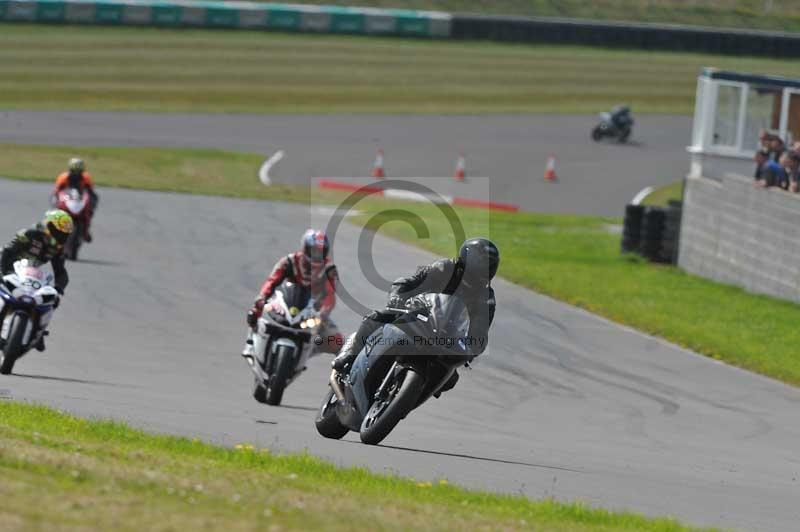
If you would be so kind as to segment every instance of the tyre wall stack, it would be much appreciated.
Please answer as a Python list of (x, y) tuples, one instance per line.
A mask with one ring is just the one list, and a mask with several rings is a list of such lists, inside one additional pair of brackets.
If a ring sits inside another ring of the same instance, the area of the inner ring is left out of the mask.
[(645, 207), (641, 205), (630, 204), (626, 206), (621, 247), (622, 253), (638, 253), (640, 248), (641, 238), (641, 232), (642, 220), (644, 215)]
[(678, 25), (623, 22), (598, 22), (591, 20), (539, 17), (488, 16), (472, 15), (453, 15), (452, 38), (520, 42), (537, 42), (551, 44), (574, 44), (632, 49), (660, 49), (676, 51), (698, 51), (719, 54), (800, 57), (800, 34), (789, 33)]
[(626, 208), (621, 246), (622, 253), (637, 253), (653, 262), (677, 264), (678, 243), (680, 230), (681, 208), (680, 203), (676, 202), (666, 208), (637, 205), (629, 205)]

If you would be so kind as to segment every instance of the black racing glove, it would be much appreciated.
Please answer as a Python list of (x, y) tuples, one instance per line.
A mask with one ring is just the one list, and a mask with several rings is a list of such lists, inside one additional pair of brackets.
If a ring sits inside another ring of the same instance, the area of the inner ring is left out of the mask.
[(405, 304), (406, 300), (401, 296), (396, 294), (392, 294), (389, 299), (387, 304), (387, 308), (403, 308)]
[(266, 298), (260, 295), (254, 302), (254, 304), (247, 314), (246, 320), (248, 324), (251, 328), (255, 328), (257, 324), (258, 320), (263, 312), (263, 309), (266, 302)]
[(413, 297), (409, 299), (405, 302), (405, 307), (410, 310), (424, 309), (428, 309), (428, 302), (423, 296), (419, 295)]

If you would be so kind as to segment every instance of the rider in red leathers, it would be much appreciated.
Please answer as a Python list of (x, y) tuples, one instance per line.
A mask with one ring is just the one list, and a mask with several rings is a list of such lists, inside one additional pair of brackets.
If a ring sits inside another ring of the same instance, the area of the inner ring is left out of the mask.
[(99, 202), (99, 198), (95, 190), (92, 178), (89, 173), (85, 171), (85, 165), (84, 161), (78, 158), (73, 158), (69, 160), (68, 171), (62, 173), (57, 177), (52, 196), (51, 203), (55, 206), (57, 202), (57, 198), (60, 191), (66, 188), (75, 188), (83, 192), (85, 189), (89, 195), (90, 201), (84, 229), (83, 239), (88, 243), (92, 242), (92, 235), (90, 231), (91, 222)]
[(242, 356), (253, 356), (252, 334), (263, 311), (264, 305), (279, 285), (286, 279), (309, 288), (318, 308), (322, 322), (318, 335), (322, 340), (321, 345), (317, 340), (317, 352), (337, 353), (344, 340), (337, 327), (329, 317), (336, 303), (336, 283), (338, 278), (336, 268), (330, 257), (330, 244), (326, 235), (323, 231), (308, 229), (303, 236), (300, 250), (280, 259), (262, 286), (252, 308), (247, 315), (247, 322), (251, 329)]

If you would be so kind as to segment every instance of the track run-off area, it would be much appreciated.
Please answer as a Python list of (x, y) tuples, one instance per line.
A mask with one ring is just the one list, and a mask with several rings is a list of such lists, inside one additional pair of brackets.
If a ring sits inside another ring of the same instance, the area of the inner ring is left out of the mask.
[[(172, 114), (88, 112), (0, 111), (0, 143), (100, 146), (215, 148), (264, 154), (265, 159), (281, 149), (286, 154), (271, 173), (273, 182), (306, 185), (310, 178), (369, 176), (378, 149), (384, 149), (387, 178), (446, 178), (431, 180), (435, 191), (455, 196), (468, 196), (472, 186), (484, 200), (514, 204), (533, 212), (622, 216), (624, 205), (645, 187), (666, 185), (682, 178), (689, 170), (687, 146), (690, 137), (691, 119), (685, 116), (637, 115), (632, 140), (626, 144), (592, 142), (589, 135), (598, 118), (592, 115), (445, 115), (423, 116), (395, 115), (314, 115)], [(452, 182), (460, 151), (466, 156), (467, 183)], [(557, 183), (547, 182), (542, 178), (550, 155), (556, 158)], [(443, 191), (440, 184), (450, 181)]]
[[(94, 243), (85, 247), (82, 262), (68, 264), (72, 281), (54, 319), (46, 353), (31, 353), (16, 363), (17, 374), (0, 379), (2, 397), (46, 404), (83, 416), (116, 418), (152, 431), (191, 436), (226, 445), (249, 443), (287, 451), (306, 451), (338, 463), (427, 480), (443, 478), (463, 486), (563, 500), (580, 499), (601, 507), (677, 517), (688, 523), (748, 530), (792, 530), (800, 518), (800, 460), (796, 454), (800, 433), (800, 390), (705, 358), (497, 279), (498, 309), (488, 349), (463, 376), (455, 389), (413, 411), (378, 448), (362, 445), (353, 433), (341, 441), (325, 440), (316, 433), (313, 420), (329, 374), (329, 355), (313, 358), (308, 369), (287, 391), (282, 408), (260, 406), (250, 397), (251, 373), (239, 356), (245, 333), (244, 314), (266, 272), (279, 257), (297, 246), (300, 233), (321, 214), (308, 206), (101, 188), (102, 203), (96, 219)], [(9, 236), (46, 208), (50, 185), (0, 180), (0, 232)], [(357, 249), (360, 229), (346, 222), (335, 236), (334, 255), (344, 285), (363, 305), (380, 306), (386, 294), (363, 278)], [(414, 248), (378, 236), (372, 250), (377, 269), (386, 278), (403, 275), (435, 257)], [(341, 303), (332, 316), (346, 333), (354, 329), (360, 317)]]

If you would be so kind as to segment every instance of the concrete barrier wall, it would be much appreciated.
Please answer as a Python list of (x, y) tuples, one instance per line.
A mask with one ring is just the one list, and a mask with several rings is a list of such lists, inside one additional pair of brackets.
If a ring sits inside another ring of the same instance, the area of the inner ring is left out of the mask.
[(389, 9), (354, 8), (244, 2), (225, 2), (170, 0), (0, 0), (0, 21), (116, 25), (131, 25), (169, 27), (196, 27), (261, 29), (306, 32), (391, 35), (419, 37), (449, 37), (451, 30), (451, 17), (448, 13)]
[(800, 302), (800, 196), (779, 190), (755, 188), (752, 179), (728, 174), (720, 181), (701, 178), (689, 178), (686, 182), (680, 240), (679, 266), (689, 272), (721, 282), (739, 286), (749, 291)]

